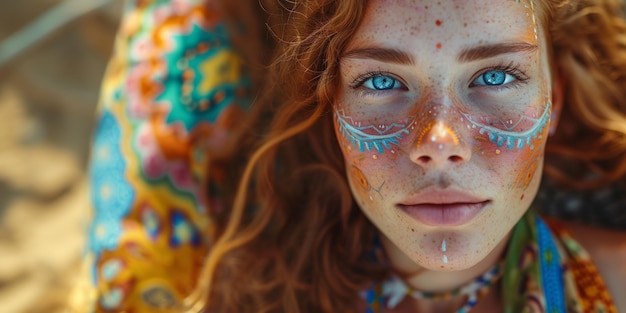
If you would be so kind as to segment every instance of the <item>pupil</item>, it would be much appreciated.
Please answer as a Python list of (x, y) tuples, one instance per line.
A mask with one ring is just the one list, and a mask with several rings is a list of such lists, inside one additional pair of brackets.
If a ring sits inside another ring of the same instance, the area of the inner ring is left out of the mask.
[(505, 80), (505, 73), (501, 71), (490, 71), (483, 74), (483, 78), (486, 84), (489, 85), (501, 85)]
[(393, 86), (393, 79), (390, 78), (386, 76), (377, 76), (373, 78), (373, 85), (376, 89), (380, 90), (389, 89)]

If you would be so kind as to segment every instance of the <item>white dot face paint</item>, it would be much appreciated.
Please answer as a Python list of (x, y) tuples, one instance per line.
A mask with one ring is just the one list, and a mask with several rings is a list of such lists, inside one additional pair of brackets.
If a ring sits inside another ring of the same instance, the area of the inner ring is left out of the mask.
[[(446, 240), (444, 239), (443, 238), (441, 245), (441, 251), (445, 253), (447, 250)], [(443, 263), (446, 264), (448, 263), (448, 258), (446, 254), (443, 254), (442, 259)]]
[(536, 193), (542, 168), (543, 154), (552, 108), (548, 54), (542, 29), (537, 24), (533, 5), (527, 1), (501, 0), (481, 0), (460, 2), (427, 0), (368, 0), (366, 15), (355, 35), (348, 43), (340, 62), (341, 85), (333, 110), (336, 134), (345, 159), (348, 180), (356, 202), (384, 237), (385, 248), (392, 262), (407, 263), (433, 270), (462, 270), (472, 267), (487, 257), (526, 211)]

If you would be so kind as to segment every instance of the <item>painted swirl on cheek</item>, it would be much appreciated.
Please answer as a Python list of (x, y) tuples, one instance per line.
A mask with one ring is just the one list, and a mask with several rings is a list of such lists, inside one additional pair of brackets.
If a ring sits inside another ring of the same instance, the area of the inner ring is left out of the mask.
[(385, 182), (384, 180), (379, 187), (375, 188), (371, 185), (363, 172), (356, 165), (352, 165), (350, 173), (353, 181), (357, 182), (362, 191), (368, 194), (370, 201), (373, 201), (373, 196), (372, 192), (376, 192), (379, 196), (381, 200), (383, 197), (381, 191), (384, 186)]
[(359, 168), (354, 165), (352, 165), (352, 173), (359, 183), (359, 184), (364, 190), (369, 191), (370, 187), (369, 183), (365, 176)]

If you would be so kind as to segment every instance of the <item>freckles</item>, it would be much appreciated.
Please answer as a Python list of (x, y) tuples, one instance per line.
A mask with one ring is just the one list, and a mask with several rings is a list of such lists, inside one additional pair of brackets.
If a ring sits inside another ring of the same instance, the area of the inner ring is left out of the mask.
[[(387, 1), (384, 2), (388, 5), (396, 5), (404, 9), (409, 11), (411, 10), (417, 12), (421, 12), (422, 10), (422, 8), (417, 4), (416, 4), (412, 1), (405, 1), (390, 3)], [(427, 6), (426, 9), (428, 8)]]
[[(490, 141), (483, 140), (476, 145), (480, 148), (476, 148), (487, 158), (492, 159), (486, 163), (495, 168), (500, 168), (509, 169), (507, 176), (511, 182), (511, 187), (516, 187), (525, 190), (533, 180), (543, 158), (543, 146), (547, 129), (545, 127), (542, 134), (532, 141), (532, 144), (516, 150), (501, 150), (497, 144)], [(520, 200), (524, 198), (523, 193)]]
[[(544, 147), (547, 138), (548, 126), (550, 118), (551, 103), (548, 101), (540, 117), (531, 120), (528, 116), (523, 116), (519, 121), (526, 121), (533, 120), (533, 124), (528, 123), (522, 128), (514, 131), (496, 128), (492, 124), (488, 125), (477, 123), (467, 116), (469, 123), (468, 128), (473, 130), (476, 147), (473, 151), (479, 152), (488, 159), (487, 164), (500, 169), (508, 169), (506, 176), (512, 188), (519, 188), (525, 190), (533, 181), (543, 159)], [(514, 129), (513, 125), (517, 125), (521, 123), (509, 120), (501, 122), (505, 129)], [(520, 200), (524, 198), (523, 194)]]
[[(529, 0), (529, 1), (523, 3), (524, 8), (526, 9), (526, 13), (527, 21), (529, 22), (530, 26), (530, 27), (529, 31), (527, 35), (528, 39), (534, 39), (534, 43), (538, 41), (538, 26), (536, 17), (536, 13), (533, 0)], [(520, 0), (514, 0), (521, 5), (522, 5), (522, 1)], [(528, 40), (531, 41), (532, 43), (532, 40)]]
[[(463, 112), (463, 114), (469, 123), (465, 126), (469, 129), (478, 129), (478, 135), (484, 137), (497, 146), (497, 149), (516, 150), (522, 149), (528, 146), (533, 150), (536, 141), (546, 134), (543, 134), (550, 120), (551, 104), (549, 100), (539, 117), (532, 117), (532, 114), (523, 114), (517, 122), (509, 119), (502, 121), (487, 116), (483, 117), (475, 117)], [(496, 125), (502, 125), (497, 128)]]

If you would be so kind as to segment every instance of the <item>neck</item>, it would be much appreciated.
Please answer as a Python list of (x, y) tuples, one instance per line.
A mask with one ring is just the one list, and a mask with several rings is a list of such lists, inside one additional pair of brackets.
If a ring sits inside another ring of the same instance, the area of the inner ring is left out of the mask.
[(444, 292), (456, 289), (467, 284), (477, 277), (483, 274), (490, 269), (500, 261), (506, 248), (508, 242), (509, 236), (502, 240), (487, 257), (475, 265), (463, 270), (445, 271), (435, 271), (422, 268), (422, 271), (411, 277), (405, 277), (405, 282), (410, 286), (417, 290), (431, 292)]
[[(389, 261), (398, 274), (405, 282), (409, 286), (416, 290), (432, 293), (444, 293), (457, 289), (470, 283), (475, 279), (491, 269), (501, 260), (506, 249), (510, 235), (509, 234), (484, 258), (476, 264), (465, 269), (442, 271), (433, 270), (422, 267), (407, 258), (388, 256)], [(436, 312), (454, 312), (465, 304), (467, 300), (467, 296), (459, 296), (457, 297), (447, 297), (443, 299), (420, 299), (412, 297), (406, 297), (398, 307), (399, 311)], [(481, 302), (488, 302), (494, 304), (498, 301), (498, 293), (495, 286)], [(388, 245), (393, 244), (388, 239), (383, 236), (383, 246), (387, 249)]]

